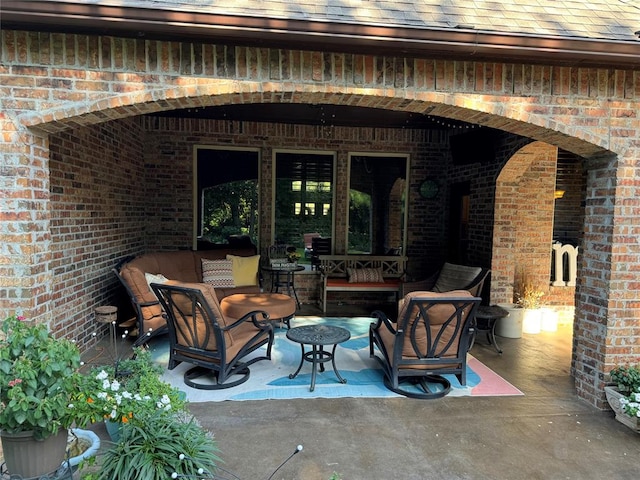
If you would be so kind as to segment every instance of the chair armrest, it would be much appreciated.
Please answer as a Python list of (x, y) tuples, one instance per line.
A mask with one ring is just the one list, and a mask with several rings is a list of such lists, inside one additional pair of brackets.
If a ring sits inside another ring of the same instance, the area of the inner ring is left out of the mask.
[[(254, 325), (255, 326), (260, 329), (264, 329), (265, 326), (270, 325), (268, 322), (269, 318), (269, 314), (265, 311), (256, 310), (248, 313), (244, 315), (239, 319), (233, 323), (224, 327), (220, 327), (222, 331), (229, 331), (237, 327), (247, 321), (251, 320)], [(262, 320), (257, 319), (258, 316), (262, 316)]]
[(435, 285), (438, 278), (439, 272), (437, 272), (426, 278), (421, 280), (409, 282), (404, 282), (401, 287), (402, 291), (401, 293), (403, 297), (407, 294), (416, 291), (431, 291)]
[(372, 313), (372, 318), (377, 318), (377, 322), (370, 327), (377, 331), (383, 324), (393, 335), (397, 335), (397, 331), (392, 321), (388, 319), (388, 318), (384, 312), (377, 310)]
[(141, 302), (137, 304), (141, 307), (145, 307), (157, 305), (160, 305), (160, 302), (157, 300), (155, 301)]

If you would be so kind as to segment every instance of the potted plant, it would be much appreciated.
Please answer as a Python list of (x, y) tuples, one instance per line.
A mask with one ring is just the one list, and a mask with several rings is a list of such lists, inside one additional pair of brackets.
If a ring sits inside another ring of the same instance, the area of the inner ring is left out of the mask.
[(76, 345), (65, 339), (57, 339), (51, 336), (46, 326), (27, 321), (24, 317), (13, 315), (4, 320), (0, 328), (0, 435), (7, 469), (11, 475), (19, 475), (25, 478), (34, 477), (56, 471), (64, 459), (67, 442), (68, 429), (75, 420), (75, 413), (70, 402), (76, 387), (77, 371), (80, 365), (80, 354)]
[(111, 365), (92, 368), (82, 379), (73, 400), (76, 422), (80, 427), (99, 421), (105, 421), (112, 440), (117, 441), (121, 424), (138, 421), (145, 422), (146, 417), (159, 410), (167, 412), (184, 410), (186, 405), (185, 396), (180, 390), (161, 380), (162, 367), (154, 363), (149, 350), (142, 348), (135, 348), (133, 358), (122, 360), (117, 360)]
[(542, 312), (541, 308), (543, 304), (542, 297), (546, 294), (542, 289), (535, 286), (528, 275), (524, 275), (521, 282), (517, 285), (514, 296), (516, 302), (516, 306), (523, 309), (523, 332), (533, 334), (540, 333), (542, 324)]
[(156, 410), (134, 418), (145, 421), (134, 421), (123, 424), (118, 442), (113, 444), (101, 457), (96, 474), (90, 478), (97, 480), (136, 480), (142, 478), (146, 480), (163, 480), (173, 478), (208, 478), (217, 471), (218, 449), (212, 434), (202, 428), (195, 418), (187, 414), (185, 410), (171, 411)]
[(604, 389), (608, 402), (615, 414), (615, 419), (640, 433), (640, 365), (631, 365), (627, 366), (617, 366), (610, 371), (610, 378), (614, 385), (607, 385)]

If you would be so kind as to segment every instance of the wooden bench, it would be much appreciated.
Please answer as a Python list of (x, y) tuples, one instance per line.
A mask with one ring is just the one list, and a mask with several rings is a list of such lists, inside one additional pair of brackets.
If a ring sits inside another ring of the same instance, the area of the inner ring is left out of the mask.
[[(322, 277), (321, 294), (322, 311), (326, 313), (327, 293), (333, 291), (387, 292), (391, 292), (395, 295), (397, 301), (400, 292), (406, 269), (407, 257), (401, 256), (344, 255), (319, 255), (319, 268)], [(380, 269), (382, 274), (383, 282), (349, 282), (349, 269)]]

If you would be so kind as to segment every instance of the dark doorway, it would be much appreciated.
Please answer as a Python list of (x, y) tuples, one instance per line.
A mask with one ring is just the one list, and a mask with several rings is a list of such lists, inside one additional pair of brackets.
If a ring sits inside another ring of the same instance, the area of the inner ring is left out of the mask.
[(450, 216), (449, 223), (450, 227), (448, 256), (448, 260), (453, 263), (468, 264), (469, 228), (470, 196), (470, 186), (468, 181), (451, 185), (450, 210), (449, 208)]

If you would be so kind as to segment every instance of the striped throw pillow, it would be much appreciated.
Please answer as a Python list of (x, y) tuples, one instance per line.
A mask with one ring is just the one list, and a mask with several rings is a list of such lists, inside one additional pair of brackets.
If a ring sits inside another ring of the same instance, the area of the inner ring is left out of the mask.
[(211, 285), (215, 288), (232, 288), (235, 286), (234, 282), (232, 264), (232, 260), (210, 260), (202, 259), (202, 264), (203, 282)]
[(349, 279), (349, 283), (384, 283), (384, 279), (382, 273), (382, 268), (362, 268), (358, 269), (348, 268), (347, 271)]

